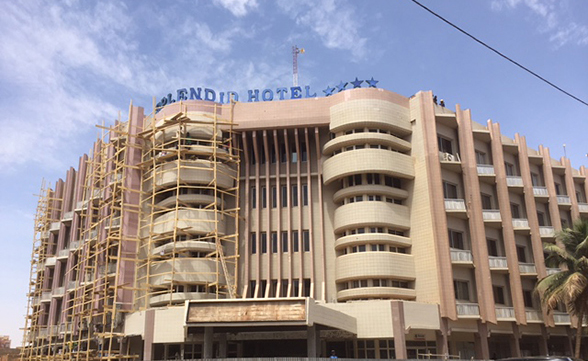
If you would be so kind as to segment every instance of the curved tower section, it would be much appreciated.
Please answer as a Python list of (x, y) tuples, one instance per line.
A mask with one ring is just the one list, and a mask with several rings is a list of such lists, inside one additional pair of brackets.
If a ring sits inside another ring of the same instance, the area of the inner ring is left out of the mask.
[(374, 298), (385, 299), (414, 299), (416, 295), (414, 288), (415, 275), (413, 258), (411, 254), (410, 223), (409, 209), (406, 203), (414, 174), (410, 140), (411, 126), (407, 108), (384, 99), (352, 99), (333, 105), (330, 109), (330, 124), (331, 140), (324, 145), (323, 153), (327, 158), (323, 165), (324, 183), (337, 185), (333, 200), (336, 205), (334, 217), (337, 301)]
[(235, 298), (237, 260), (238, 178), (239, 158), (237, 150), (233, 147), (231, 105), (224, 106), (209, 102), (195, 101), (171, 104), (160, 110), (145, 127), (143, 161), (143, 190), (141, 234), (142, 244), (140, 255), (142, 261), (138, 271), (138, 288), (144, 291), (138, 303), (145, 307), (182, 303), (186, 300), (200, 299)]

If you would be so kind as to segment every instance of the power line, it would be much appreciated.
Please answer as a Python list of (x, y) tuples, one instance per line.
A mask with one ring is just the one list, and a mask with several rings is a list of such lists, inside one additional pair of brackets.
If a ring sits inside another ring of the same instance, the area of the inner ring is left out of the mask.
[(485, 47), (512, 63), (546, 83), (563, 93), (583, 104), (588, 106), (588, 102), (581, 99), (568, 92), (536, 73), (500, 52), (467, 32), (444, 18), (422, 4), (415, 0), (410, 0), (441, 20), (475, 41)]

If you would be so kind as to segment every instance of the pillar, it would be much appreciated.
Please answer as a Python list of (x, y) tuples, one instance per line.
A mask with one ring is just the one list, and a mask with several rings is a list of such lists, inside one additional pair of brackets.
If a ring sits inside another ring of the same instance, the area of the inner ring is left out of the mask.
[(203, 358), (205, 359), (209, 359), (213, 358), (213, 333), (214, 335), (213, 327), (204, 327), (204, 335), (203, 354)]
[(153, 348), (154, 326), (154, 316), (155, 310), (147, 310), (145, 313), (144, 336), (143, 351), (143, 361), (151, 361), (153, 356), (152, 354)]
[(475, 335), (476, 343), (476, 359), (483, 359), (487, 360), (490, 359), (490, 356), (488, 340), (488, 331), (487, 324), (480, 321), (478, 321), (478, 331)]
[(512, 326), (513, 329), (513, 333), (510, 340), (511, 353), (511, 357), (521, 357), (520, 346), (520, 335), (519, 328), (517, 324), (513, 323)]
[(315, 358), (319, 356), (320, 348), (320, 332), (315, 325), (307, 327), (307, 356), (310, 358)]
[(402, 301), (392, 301), (391, 303), (394, 340), (394, 344), (396, 355), (396, 359), (406, 359), (407, 357), (405, 326), (403, 303)]
[(437, 354), (447, 356), (449, 355), (448, 338), (448, 318), (440, 318), (440, 330), (436, 332), (436, 338)]
[(542, 333), (539, 339), (539, 346), (540, 354), (545, 356), (549, 355), (548, 342), (548, 334), (545, 325), (541, 325), (541, 329)]
[(227, 358), (227, 337), (226, 333), (222, 333), (218, 335), (219, 341), (219, 358)]

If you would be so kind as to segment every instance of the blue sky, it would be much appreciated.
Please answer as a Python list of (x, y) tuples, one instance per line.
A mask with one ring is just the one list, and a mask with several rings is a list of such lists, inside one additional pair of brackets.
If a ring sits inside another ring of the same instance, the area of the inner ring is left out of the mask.
[[(31, 0), (20, 2), (4, 2), (0, 14), (0, 205), (1, 242), (5, 255), (0, 267), (0, 334), (10, 334), (14, 346), (20, 345), (26, 305), (36, 201), (42, 178), (53, 184), (72, 166), (77, 167), (79, 155), (89, 151), (100, 130), (94, 124), (110, 124), (120, 115), (125, 120), (130, 101), (151, 111), (152, 99), (184, 87), (207, 87), (220, 91), (232, 89), (245, 94), (247, 89), (290, 86), (292, 81), (292, 44), (306, 49), (299, 59), (299, 82), (318, 92), (341, 81), (376, 78), (380, 87), (408, 96), (422, 90), (432, 90), (452, 109), (456, 104), (472, 110), (473, 119), (484, 124), (488, 118), (500, 123), (502, 132), (512, 138), (517, 131), (527, 137), (527, 143), (535, 149), (540, 144), (549, 147), (555, 159), (567, 154), (575, 168), (588, 164), (586, 138), (588, 131), (588, 107), (568, 97), (502, 59), (407, 0), (350, 1), (346, 0), (180, 0), (172, 2), (150, 1), (56, 1)], [(588, 101), (588, 2), (583, 0), (420, 0), (434, 11), (580, 98)]]

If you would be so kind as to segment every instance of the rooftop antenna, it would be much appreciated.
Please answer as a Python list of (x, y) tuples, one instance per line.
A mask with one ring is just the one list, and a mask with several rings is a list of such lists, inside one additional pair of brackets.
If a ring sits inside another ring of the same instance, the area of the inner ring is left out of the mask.
[(306, 51), (302, 48), (298, 48), (295, 44), (293, 47), (292, 45), (293, 65), (293, 84), (294, 86), (298, 86), (298, 61), (297, 63), (298, 54), (302, 54)]

